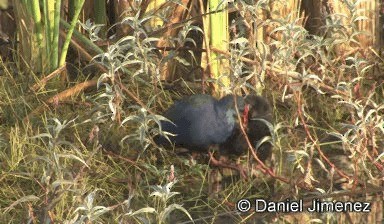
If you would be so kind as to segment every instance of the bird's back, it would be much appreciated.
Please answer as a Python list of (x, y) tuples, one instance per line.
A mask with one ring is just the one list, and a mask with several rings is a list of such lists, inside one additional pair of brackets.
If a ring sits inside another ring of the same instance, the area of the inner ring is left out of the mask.
[(198, 95), (194, 95), (187, 97), (175, 102), (166, 112), (164, 116), (171, 120), (174, 124), (167, 122), (161, 122), (163, 131), (171, 132), (176, 135), (169, 138), (177, 145), (185, 147), (192, 150), (206, 150), (211, 144), (219, 144), (225, 141), (232, 133), (233, 125), (225, 119), (226, 111), (220, 107), (217, 100), (211, 96), (200, 94)]

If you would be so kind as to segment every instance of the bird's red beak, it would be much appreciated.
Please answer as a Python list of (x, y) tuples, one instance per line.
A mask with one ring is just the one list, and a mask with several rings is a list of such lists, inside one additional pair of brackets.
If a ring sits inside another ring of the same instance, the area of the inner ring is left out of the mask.
[(247, 103), (244, 107), (243, 118), (243, 127), (246, 129), (248, 125), (248, 117), (250, 105), (248, 104)]

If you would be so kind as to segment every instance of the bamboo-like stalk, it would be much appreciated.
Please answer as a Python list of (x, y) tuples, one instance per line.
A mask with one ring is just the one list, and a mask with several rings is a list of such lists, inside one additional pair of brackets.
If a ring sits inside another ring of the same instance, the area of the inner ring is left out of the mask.
[[(29, 2), (32, 14), (32, 18), (33, 18), (35, 25), (35, 34), (34, 32), (35, 39), (37, 42), (37, 48), (40, 52), (43, 47), (43, 40), (42, 25), (40, 9), (40, 5), (39, 0), (33, 0)], [(41, 56), (39, 61), (38, 59), (39, 66), (38, 70), (39, 70), (43, 68), (42, 60)], [(39, 54), (40, 56), (42, 55), (40, 54)]]
[[(209, 12), (219, 11), (218, 12), (210, 14), (210, 26), (211, 30), (210, 35), (210, 42), (212, 47), (225, 51), (229, 50), (228, 49), (229, 38), (228, 25), (228, 14), (227, 5), (226, 1), (218, 0), (210, 0), (208, 4), (209, 4)], [(230, 81), (229, 77), (223, 77), (219, 80), (220, 75), (224, 73), (224, 69), (229, 67), (228, 64), (228, 60), (218, 59), (220, 55), (212, 51), (210, 57), (212, 77), (219, 81), (224, 87), (228, 87), (230, 85)], [(217, 84), (215, 87), (216, 96), (218, 92), (222, 92)]]
[(36, 29), (35, 33), (36, 39), (38, 42), (38, 46), (41, 47), (42, 45), (43, 36), (42, 31), (42, 24), (41, 17), (39, 0), (34, 0), (30, 1), (30, 7), (32, 12), (32, 16), (34, 20), (35, 24), (35, 29)]
[[(44, 25), (45, 39), (46, 42), (45, 47), (45, 55), (48, 57), (46, 58), (50, 58), (51, 52), (51, 42), (53, 38), (53, 31), (54, 23), (53, 25), (54, 13), (54, 1), (51, 1), (43, 0), (43, 4), (44, 20), (45, 27)], [(52, 60), (50, 60), (50, 63), (52, 63)]]
[[(370, 36), (365, 34), (359, 34), (355, 36), (356, 41), (359, 42), (360, 47), (364, 47), (371, 46), (374, 42), (375, 20), (378, 20), (378, 17), (375, 18), (375, 8), (377, 7), (375, 1), (361, 1), (356, 5), (355, 5), (357, 1), (341, 1), (333, 0), (328, 3), (329, 7), (333, 9), (333, 13), (336, 15), (343, 15), (345, 16), (340, 18), (340, 19), (349, 32), (354, 32), (352, 25), (359, 31), (363, 31), (374, 35)], [(351, 25), (351, 19), (355, 11), (355, 16), (363, 17), (364, 16), (369, 19), (359, 19), (353, 22), (355, 23)], [(344, 44), (340, 44), (342, 50), (337, 51), (341, 54), (351, 47)], [(352, 7), (356, 7), (353, 9), (352, 11)]]
[[(74, 35), (77, 39), (78, 40), (88, 47), (88, 49), (93, 50), (96, 54), (100, 54), (103, 53), (103, 50), (101, 49), (95, 44), (82, 34), (78, 31), (77, 30), (73, 30), (73, 37)], [(70, 29), (71, 25), (66, 22), (65, 20), (61, 19), (60, 21), (62, 26), (67, 29)]]
[(57, 0), (55, 4), (54, 17), (53, 35), (52, 42), (51, 41), (52, 45), (51, 66), (51, 71), (52, 71), (58, 67), (59, 46), (59, 35), (61, 8), (61, 0)]
[[(204, 93), (205, 91), (205, 86), (204, 86), (206, 78), (206, 74), (212, 75), (211, 74), (210, 61), (211, 57), (210, 59), (211, 52), (209, 47), (210, 43), (209, 34), (210, 23), (209, 18), (205, 17), (207, 16), (202, 16), (203, 32), (204, 37), (203, 40), (203, 49), (206, 49), (206, 52), (202, 52), (201, 68), (202, 66), (203, 70), (202, 79), (203, 89)], [(207, 12), (204, 11), (204, 4), (203, 0), (199, 0), (200, 8), (201, 15), (203, 15)]]
[[(58, 67), (59, 49), (59, 32), (61, 9), (61, 4), (62, 0), (42, 0), (41, 2), (38, 0), (28, 1), (24, 0), (19, 2), (19, 1), (14, 0), (15, 4), (19, 6), (20, 10), (15, 10), (17, 13), (18, 26), (19, 30), (19, 34), (22, 38), (19, 39), (22, 46), (22, 54), (26, 62), (31, 65), (35, 65), (34, 72), (49, 72), (54, 70)], [(31, 54), (27, 54), (29, 50)]]
[[(154, 0), (149, 3), (149, 4), (146, 11), (149, 12), (154, 12), (160, 8), (160, 7), (166, 3), (166, 1), (164, 0)], [(162, 19), (155, 17), (150, 20), (151, 27), (156, 28), (156, 27), (160, 27), (164, 24), (163, 23)]]
[(382, 45), (383, 37), (382, 33), (383, 21), (379, 19), (380, 17), (380, 6), (381, 4), (376, 0), (375, 2), (376, 4), (374, 8), (375, 8), (374, 15), (374, 24), (372, 29), (374, 33), (374, 46), (377, 50)]
[(31, 22), (28, 16), (29, 14), (26, 0), (19, 1), (15, 0), (13, 0), (13, 4), (14, 8), (16, 25), (17, 26), (18, 38), (20, 42), (19, 52), (20, 54), (18, 55), (22, 55), (24, 59), (30, 59), (32, 54), (31, 52), (32, 50), (30, 46), (30, 39), (29, 34), (30, 30), (27, 30), (31, 27), (29, 25)]
[[(94, 3), (94, 11), (95, 23), (98, 24), (107, 24), (106, 5), (106, 1), (104, 0), (95, 0)], [(104, 26), (101, 30), (101, 31), (99, 34), (100, 37), (104, 39), (106, 36), (105, 28)]]
[(375, 9), (379, 7), (376, 1), (362, 1), (357, 5), (357, 9), (359, 10), (364, 9), (358, 14), (366, 17), (370, 19), (365, 20), (361, 20), (356, 22), (359, 29), (359, 31), (363, 31), (367, 32), (373, 36), (370, 36), (365, 34), (361, 34), (357, 36), (357, 39), (360, 43), (362, 47), (372, 46), (374, 43), (375, 39), (375, 35), (376, 25), (375, 21), (377, 21), (380, 19), (377, 16)]
[(95, 0), (94, 3), (94, 10), (95, 16), (94, 14), (95, 19), (95, 23), (98, 24), (105, 24), (106, 22), (106, 4), (105, 0)]
[(68, 16), (67, 20), (69, 21), (72, 20), (73, 16), (74, 18), (75, 4), (75, 0), (67, 0), (68, 2)]
[(59, 62), (59, 66), (60, 66), (64, 65), (68, 49), (70, 41), (71, 38), (75, 27), (81, 11), (83, 5), (85, 0), (79, 0), (76, 5), (75, 7), (75, 11), (74, 16), (72, 20), (70, 25), (70, 29), (68, 31), (66, 39), (63, 45), (63, 46), (60, 59)]
[[(175, 4), (173, 12), (169, 15), (168, 20), (168, 24), (177, 24), (182, 22), (187, 16), (186, 9), (189, 0), (182, 0), (181, 3), (183, 5), (177, 5)], [(171, 60), (165, 63), (161, 70), (161, 79), (166, 80), (172, 80), (174, 77), (174, 71), (177, 66), (177, 61)], [(169, 41), (171, 37), (175, 37), (181, 28), (168, 28), (162, 35), (157, 44), (157, 47), (165, 47), (169, 46)], [(153, 14), (158, 10), (165, 5), (159, 5), (159, 3), (167, 4), (163, 0), (158, 2), (153, 2), (149, 4), (147, 9)], [(160, 19), (156, 18), (150, 20), (151, 26), (154, 27), (160, 26), (164, 23)], [(167, 57), (168, 53), (167, 51), (163, 51), (163, 57)]]

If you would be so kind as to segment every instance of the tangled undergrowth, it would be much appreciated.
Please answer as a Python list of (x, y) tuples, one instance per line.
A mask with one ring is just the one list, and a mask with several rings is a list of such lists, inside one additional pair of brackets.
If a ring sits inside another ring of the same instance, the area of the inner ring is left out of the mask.
[[(354, 37), (360, 33), (355, 26), (344, 27), (332, 22), (337, 21), (336, 15), (329, 15), (326, 36), (309, 35), (299, 22), (290, 19), (268, 20), (262, 25), (274, 27), (270, 35), (280, 36), (268, 44), (258, 43), (258, 48), (243, 36), (236, 36), (230, 44), (231, 50), (222, 54), (230, 61), (227, 77), (232, 81), (226, 90), (233, 93), (253, 93), (260, 91), (254, 86), (260, 86), (273, 107), (274, 114), (273, 143), (273, 158), (261, 167), (250, 153), (235, 159), (248, 169), (249, 179), (240, 178), (238, 174), (209, 167), (207, 154), (195, 161), (187, 154), (180, 154), (177, 149), (165, 149), (153, 143), (153, 137), (159, 134), (167, 135), (159, 127), (162, 112), (175, 100), (182, 96), (202, 91), (202, 87), (188, 82), (175, 82), (171, 87), (160, 81), (161, 67), (173, 60), (187, 67), (190, 63), (182, 58), (177, 49), (171, 49), (164, 58), (153, 45), (159, 38), (149, 36), (144, 27), (146, 21), (131, 17), (123, 21), (134, 29), (133, 34), (123, 38), (95, 57), (93, 62), (103, 67), (94, 90), (82, 93), (68, 101), (60, 101), (52, 104), (37, 116), (32, 111), (44, 104), (44, 100), (61, 89), (48, 89), (35, 92), (29, 90), (28, 73), (11, 71), (18, 67), (11, 63), (2, 62), (0, 77), (0, 166), (0, 223), (236, 223), (261, 220), (268, 222), (278, 220), (284, 223), (325, 222), (345, 222), (353, 220), (369, 223), (382, 220), (384, 153), (384, 86), (381, 74), (383, 65), (382, 59), (374, 50), (362, 48)], [(371, 203), (371, 213), (312, 213), (297, 214), (237, 212), (236, 202), (242, 199), (255, 200), (261, 197), (270, 201), (303, 200), (306, 205), (315, 198), (327, 201), (358, 201)], [(200, 28), (190, 24), (184, 27), (178, 40), (168, 40), (174, 47), (192, 40), (186, 35), (190, 32), (203, 32)], [(353, 10), (350, 24), (361, 18)], [(256, 10), (249, 6), (242, 9), (248, 12)], [(337, 52), (341, 47), (350, 51)], [(95, 28), (89, 28), (88, 32), (95, 32)], [(81, 82), (83, 76), (79, 76), (77, 82)], [(218, 83), (210, 79), (206, 82)]]

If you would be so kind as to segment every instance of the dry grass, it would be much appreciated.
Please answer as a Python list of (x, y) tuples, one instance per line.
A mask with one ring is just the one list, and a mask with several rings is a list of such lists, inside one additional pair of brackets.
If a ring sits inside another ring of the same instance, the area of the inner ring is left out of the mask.
[[(160, 38), (145, 39), (145, 21), (132, 17), (126, 18), (127, 23), (136, 28), (92, 60), (104, 69), (92, 82), (97, 88), (56, 98), (68, 88), (48, 85), (40, 90), (29, 90), (35, 82), (27, 72), (20, 71), (17, 62), (0, 62), (0, 223), (117, 223), (192, 223), (191, 218), (196, 223), (248, 223), (260, 221), (286, 223), (320, 222), (325, 223), (375, 223), (383, 221), (383, 182), (384, 90), (382, 76), (383, 60), (377, 53), (364, 47), (360, 26), (352, 26), (353, 19), (359, 18), (360, 11), (350, 10), (343, 24), (337, 24), (338, 18), (332, 13), (323, 28), (326, 34), (322, 36), (309, 35), (302, 25), (304, 20), (286, 6), (285, 16), (276, 17), (276, 6), (242, 4), (233, 7), (243, 11), (244, 18), (236, 17), (236, 31), (227, 53), (212, 48), (230, 61), (227, 77), (231, 80), (228, 92), (263, 93), (270, 101), (274, 111), (273, 156), (264, 169), (260, 168), (250, 153), (239, 158), (232, 158), (247, 167), (251, 176), (246, 180), (226, 170), (221, 172), (208, 166), (208, 156), (203, 154), (195, 160), (175, 149), (164, 149), (155, 145), (152, 139), (159, 131), (157, 125), (163, 111), (183, 95), (206, 91), (198, 77), (191, 77), (195, 82), (176, 81), (170, 85), (159, 80), (163, 73), (161, 66), (172, 60), (188, 67), (189, 63), (180, 51), (196, 59), (206, 49), (177, 46), (193, 36), (181, 35), (168, 41), (176, 46), (164, 54), (158, 54), (154, 44)], [(303, 199), (306, 206), (314, 199), (371, 202), (371, 213), (238, 213), (235, 202), (245, 198), (251, 200), (263, 198), (273, 201), (296, 200)], [(197, 27), (190, 25), (178, 28), (181, 33), (198, 31)], [(256, 30), (263, 30), (268, 37), (263, 43)], [(80, 74), (72, 83), (84, 82), (87, 74)], [(38, 116), (30, 112), (41, 107)], [(253, 15), (257, 11), (266, 12), (263, 16)], [(301, 3), (294, 1), (296, 7)], [(249, 29), (254, 25), (257, 29)]]

